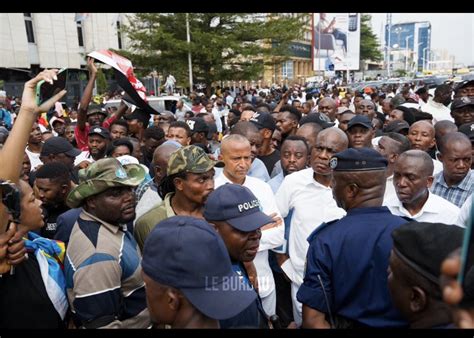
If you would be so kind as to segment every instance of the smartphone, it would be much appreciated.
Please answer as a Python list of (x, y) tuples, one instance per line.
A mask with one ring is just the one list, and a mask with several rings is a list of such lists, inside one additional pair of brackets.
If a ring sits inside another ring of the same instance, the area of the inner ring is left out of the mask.
[(43, 80), (38, 83), (36, 89), (37, 104), (40, 105), (61, 91), (66, 89), (68, 73), (68, 69), (62, 68), (64, 69), (59, 70), (57, 74), (57, 80), (53, 81), (53, 85)]
[(352, 32), (353, 32), (357, 30), (358, 20), (358, 13), (349, 13), (349, 25), (348, 30)]
[(473, 228), (474, 224), (474, 198), (471, 203), (471, 210), (469, 220), (466, 226), (464, 234), (461, 252), (461, 267), (460, 271), (458, 275), (458, 282), (463, 288), (465, 295), (464, 299), (469, 298), (472, 302), (472, 290), (471, 290), (473, 286), (467, 284), (473, 284), (472, 278), (474, 277), (473, 263), (474, 251), (474, 233)]

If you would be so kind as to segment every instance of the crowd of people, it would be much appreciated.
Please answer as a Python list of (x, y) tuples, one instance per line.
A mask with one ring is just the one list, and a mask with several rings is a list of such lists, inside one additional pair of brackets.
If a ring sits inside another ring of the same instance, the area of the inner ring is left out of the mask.
[(93, 59), (86, 61), (90, 77), (77, 107), (66, 110), (58, 103), (65, 90), (38, 106), (33, 92), (39, 80), (54, 81), (57, 71), (47, 69), (25, 84), (23, 96), (0, 107), (1, 117), (9, 115), (0, 128), (0, 190), (4, 207), (0, 229), (0, 328), (435, 328), (474, 327), (469, 305), (473, 280), (468, 271), (463, 285), (455, 281), (460, 269), (460, 252), (465, 228), (469, 226), (474, 182), (474, 81), (439, 85), (433, 90), (408, 84), (342, 92), (335, 86), (326, 86), (314, 94), (297, 85), (287, 88), (217, 88), (209, 95), (193, 92), (189, 96), (192, 108), (187, 110), (182, 99), (170, 110), (151, 115), (125, 102), (109, 110), (91, 100), (97, 72)]

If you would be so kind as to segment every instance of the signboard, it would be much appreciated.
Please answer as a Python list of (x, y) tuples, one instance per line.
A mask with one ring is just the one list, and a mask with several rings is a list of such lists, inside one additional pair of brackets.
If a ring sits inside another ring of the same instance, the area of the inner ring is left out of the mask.
[(358, 70), (360, 59), (360, 13), (313, 13), (312, 48), (313, 70), (318, 71), (323, 71), (328, 69), (327, 65), (334, 64), (334, 70)]

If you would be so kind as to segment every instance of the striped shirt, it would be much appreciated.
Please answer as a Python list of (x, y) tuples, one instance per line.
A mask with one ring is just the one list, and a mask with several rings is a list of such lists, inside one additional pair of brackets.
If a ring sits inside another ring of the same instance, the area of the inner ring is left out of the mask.
[(77, 325), (96, 328), (146, 328), (151, 324), (147, 307), (144, 283), (141, 274), (141, 257), (137, 245), (130, 232), (126, 231), (126, 227), (115, 226), (102, 221), (89, 213), (83, 210), (75, 224), (72, 230), (66, 254), (65, 266), (66, 284), (69, 302)]
[(471, 169), (466, 176), (459, 184), (448, 187), (443, 175), (444, 171), (443, 171), (434, 176), (434, 182), (431, 188), (431, 192), (445, 199), (454, 204), (460, 208), (473, 191), (474, 185), (474, 177)]

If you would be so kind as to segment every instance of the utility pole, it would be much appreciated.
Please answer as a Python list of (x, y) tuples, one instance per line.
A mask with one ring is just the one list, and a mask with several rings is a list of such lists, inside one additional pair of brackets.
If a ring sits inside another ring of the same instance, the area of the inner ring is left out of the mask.
[(391, 76), (391, 37), (392, 19), (392, 15), (391, 13), (387, 13), (387, 24), (388, 28), (386, 52), (387, 68), (387, 73), (389, 79)]
[(193, 82), (192, 67), (192, 63), (190, 45), (190, 36), (189, 17), (189, 13), (186, 13), (186, 25), (187, 41), (189, 50), (188, 53), (188, 60), (189, 74), (189, 78), (190, 92), (194, 91), (193, 90)]

